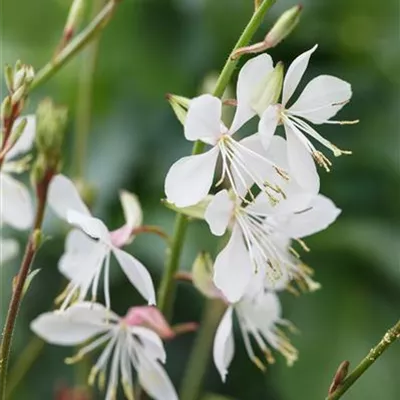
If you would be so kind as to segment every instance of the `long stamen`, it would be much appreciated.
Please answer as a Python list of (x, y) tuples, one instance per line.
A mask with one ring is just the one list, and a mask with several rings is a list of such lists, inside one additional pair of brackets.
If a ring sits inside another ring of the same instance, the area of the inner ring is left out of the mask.
[(112, 360), (110, 374), (107, 391), (106, 400), (112, 400), (116, 399), (117, 389), (119, 366), (120, 357), (122, 344), (122, 340), (121, 336), (122, 332), (119, 332), (117, 336), (118, 336), (117, 342)]
[(107, 256), (106, 257), (104, 272), (104, 289), (105, 303), (108, 310), (111, 306), (110, 301), (110, 284), (109, 280), (110, 270), (110, 262), (111, 252), (108, 252)]

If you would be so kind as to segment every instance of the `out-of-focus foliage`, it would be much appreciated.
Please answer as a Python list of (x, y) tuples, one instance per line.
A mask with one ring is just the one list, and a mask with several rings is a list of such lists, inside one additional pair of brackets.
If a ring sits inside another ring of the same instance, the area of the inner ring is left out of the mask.
[[(343, 211), (339, 220), (332, 228), (307, 241), (312, 251), (303, 258), (316, 269), (316, 279), (322, 283), (323, 290), (298, 298), (288, 294), (283, 295), (285, 314), (302, 332), (292, 339), (300, 351), (300, 360), (291, 368), (287, 368), (281, 359), (263, 375), (247, 358), (240, 342), (226, 384), (222, 384), (211, 362), (206, 376), (206, 390), (241, 400), (311, 400), (324, 398), (335, 370), (344, 359), (356, 364), (397, 318), (400, 304), (399, 229), (400, 180), (399, 149), (399, 102), (398, 3), (394, 0), (379, 2), (372, 0), (304, 0), (302, 20), (292, 35), (270, 53), (275, 60), (283, 60), (286, 66), (298, 54), (318, 43), (320, 47), (313, 57), (305, 80), (319, 73), (336, 75), (352, 83), (354, 94), (352, 101), (341, 114), (342, 119), (361, 119), (357, 126), (323, 126), (321, 132), (340, 147), (353, 150), (352, 156), (335, 159), (332, 173), (322, 172), (322, 192), (331, 197)], [(164, 98), (165, 93), (170, 92), (190, 97), (196, 95), (206, 75), (219, 70), (251, 13), (254, 0), (124, 0), (102, 38), (94, 86), (93, 113), (86, 177), (99, 189), (95, 210), (112, 228), (118, 226), (122, 219), (117, 190), (122, 187), (139, 194), (144, 210), (145, 224), (160, 224), (171, 233), (174, 214), (159, 203), (163, 193), (163, 181), (168, 168), (178, 157), (188, 154), (191, 144), (184, 140), (182, 130)], [(2, 5), (2, 63), (13, 63), (18, 58), (38, 69), (51, 57), (60, 35), (70, 2), (66, 0), (3, 0)], [(28, 325), (32, 318), (50, 307), (63, 282), (57, 271), (57, 261), (62, 251), (64, 230), (61, 224), (49, 226), (51, 237), (44, 244), (35, 262), (35, 268), (43, 269), (31, 285), (22, 307), (15, 337), (11, 366), (15, 363), (31, 336)], [(57, 385), (82, 381), (81, 370), (65, 366), (62, 359), (74, 350), (47, 345), (14, 395), (13, 399), (50, 399)], [(399, 368), (400, 346), (396, 343), (351, 390), (347, 398), (356, 400), (400, 398)], [(65, 103), (71, 111), (65, 172), (73, 171), (72, 143), (78, 79), (82, 58), (76, 60), (32, 96), (29, 107), (33, 110), (42, 96), (51, 95), (57, 103)], [(137, 239), (130, 249), (150, 268), (157, 283), (163, 267), (164, 245), (159, 238), (146, 235)], [(198, 250), (216, 251), (215, 241), (203, 223), (193, 223), (190, 227), (181, 266), (189, 270)], [(199, 320), (203, 302), (193, 288), (183, 284), (178, 289), (175, 321)], [(194, 335), (187, 335), (168, 344), (168, 369), (178, 387)], [(132, 303), (140, 301), (123, 276), (116, 273), (113, 280), (114, 308), (123, 314)], [(1, 310), (3, 317), (8, 300), (11, 279), (17, 268), (17, 263), (3, 268)], [(272, 9), (256, 39), (260, 39), (279, 14), (295, 3), (288, 0), (280, 0)]]

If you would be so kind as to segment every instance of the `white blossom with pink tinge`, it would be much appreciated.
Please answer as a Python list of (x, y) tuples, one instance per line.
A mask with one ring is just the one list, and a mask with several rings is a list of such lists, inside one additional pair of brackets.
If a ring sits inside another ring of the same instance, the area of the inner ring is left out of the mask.
[(151, 276), (141, 262), (125, 251), (119, 248), (132, 240), (132, 231), (141, 224), (142, 216), (140, 206), (135, 196), (127, 192), (121, 192), (121, 201), (125, 216), (126, 224), (115, 231), (110, 232), (101, 220), (93, 217), (81, 199), (72, 181), (62, 175), (58, 175), (52, 179), (49, 189), (49, 203), (53, 210), (63, 219), (81, 229), (73, 229), (66, 238), (65, 251), (59, 262), (59, 271), (70, 280), (65, 299), (61, 308), (65, 308), (78, 294), (78, 300), (82, 301), (87, 297), (91, 288), (91, 300), (95, 301), (102, 272), (104, 273), (104, 293), (106, 306), (110, 309), (110, 289), (109, 278), (111, 253), (116, 258), (121, 268), (131, 283), (150, 304), (155, 304), (155, 292)]

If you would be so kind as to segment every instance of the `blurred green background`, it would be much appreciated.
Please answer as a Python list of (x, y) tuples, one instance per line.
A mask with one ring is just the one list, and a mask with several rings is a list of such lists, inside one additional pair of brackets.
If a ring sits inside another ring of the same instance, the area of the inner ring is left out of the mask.
[[(284, 293), (284, 313), (302, 332), (292, 340), (300, 352), (300, 358), (293, 368), (287, 368), (282, 358), (263, 375), (247, 358), (238, 334), (236, 355), (224, 386), (210, 361), (204, 391), (218, 393), (239, 400), (311, 400), (324, 398), (338, 364), (347, 358), (354, 366), (399, 317), (400, 301), (399, 224), (400, 180), (399, 149), (399, 3), (395, 0), (377, 2), (373, 0), (333, 0), (319, 1), (303, 0), (304, 10), (301, 23), (290, 37), (269, 54), (287, 64), (300, 53), (318, 43), (320, 47), (313, 57), (304, 81), (321, 73), (336, 75), (352, 83), (354, 96), (341, 115), (344, 119), (361, 119), (357, 126), (322, 126), (320, 132), (342, 148), (353, 150), (353, 156), (335, 159), (333, 171), (328, 175), (321, 168), (322, 192), (332, 198), (343, 211), (337, 224), (307, 241), (312, 250), (302, 258), (316, 270), (316, 279), (323, 284), (323, 290), (298, 298)], [(159, 224), (168, 232), (172, 231), (174, 214), (161, 205), (164, 177), (171, 163), (190, 151), (191, 143), (185, 141), (181, 129), (163, 96), (168, 92), (194, 97), (207, 74), (219, 71), (252, 11), (253, 0), (124, 0), (102, 38), (93, 91), (93, 112), (85, 177), (99, 190), (94, 212), (113, 229), (123, 221), (117, 190), (123, 187), (140, 195), (146, 224)], [(59, 39), (70, 0), (3, 0), (1, 7), (1, 48), (2, 64), (20, 59), (38, 69), (49, 60)], [(14, 340), (11, 369), (31, 339), (28, 322), (50, 307), (63, 282), (57, 270), (57, 261), (62, 251), (65, 228), (61, 223), (49, 221), (47, 232), (51, 236), (40, 251), (33, 267), (41, 269), (23, 303)], [(72, 354), (73, 349), (48, 345), (13, 394), (12, 399), (53, 399), (56, 386), (76, 383), (79, 370), (64, 365), (63, 358)], [(400, 344), (395, 344), (348, 393), (346, 398), (356, 400), (392, 400), (400, 398), (399, 364)], [(32, 95), (29, 108), (33, 110), (42, 97), (50, 95), (56, 102), (68, 105), (71, 113), (64, 172), (73, 172), (73, 142), (79, 75), (83, 61), (81, 56)], [(130, 248), (149, 268), (157, 284), (163, 267), (164, 245), (159, 238), (146, 235), (138, 238)], [(198, 250), (216, 251), (216, 242), (203, 222), (190, 225), (181, 265), (182, 269), (189, 269)], [(190, 285), (180, 284), (178, 292), (174, 322), (199, 321), (204, 302)], [(167, 345), (169, 373), (178, 387), (194, 335), (188, 334)], [(119, 271), (113, 277), (113, 308), (121, 313), (140, 300)], [(8, 302), (10, 281), (17, 269), (17, 262), (3, 267), (1, 307), (2, 319)], [(287, 0), (279, 0), (268, 15), (256, 39), (262, 37), (281, 12), (296, 3)], [(25, 235), (17, 234), (22, 244)]]

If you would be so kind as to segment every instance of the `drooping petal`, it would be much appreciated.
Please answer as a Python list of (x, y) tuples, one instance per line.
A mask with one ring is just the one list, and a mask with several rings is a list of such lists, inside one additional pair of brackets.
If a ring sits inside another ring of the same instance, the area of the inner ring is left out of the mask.
[(165, 364), (166, 358), (166, 354), (164, 348), (163, 343), (159, 336), (153, 331), (145, 327), (137, 326), (133, 326), (129, 328), (131, 333), (139, 337), (140, 338), (140, 342), (143, 348), (147, 358), (154, 360), (158, 360)]
[(100, 333), (107, 331), (109, 329), (104, 325), (98, 325), (82, 320), (76, 321), (69, 316), (68, 312), (54, 311), (56, 312), (49, 312), (39, 315), (31, 324), (31, 329), (40, 337), (47, 342), (60, 345), (73, 345), (80, 344)]
[(0, 215), (1, 219), (0, 223), (5, 223), (17, 229), (24, 230), (29, 228), (33, 222), (33, 208), (30, 194), (26, 187), (21, 183), (7, 174), (0, 173)]
[(311, 154), (303, 143), (301, 142), (292, 129), (285, 125), (285, 129), (287, 141), (288, 156), (288, 160), (290, 175), (296, 180), (298, 184), (308, 192), (313, 193), (318, 193), (320, 184), (319, 177), (314, 161)]
[(159, 363), (155, 361), (156, 362), (140, 362), (137, 370), (140, 384), (143, 388), (150, 396), (156, 400), (178, 400), (178, 396), (172, 383), (170, 379), (166, 373), (164, 369)]
[(258, 132), (260, 136), (262, 144), (267, 151), (270, 145), (271, 140), (276, 130), (278, 124), (279, 118), (279, 106), (275, 105), (270, 105), (265, 111), (262, 115), (258, 127)]
[(82, 214), (89, 216), (91, 215), (88, 209), (82, 200), (74, 184), (70, 179), (63, 175), (59, 174), (54, 177), (51, 182), (49, 187), (48, 200), (49, 204), (55, 213), (62, 219), (67, 220), (67, 213), (69, 210), (73, 210)]
[(212, 233), (217, 236), (222, 236), (225, 232), (227, 228), (232, 215), (235, 204), (230, 198), (228, 191), (225, 189), (217, 193), (213, 198), (206, 210), (204, 217), (209, 226)]
[(274, 222), (276, 226), (279, 226), (279, 230), (285, 233), (288, 237), (295, 238), (300, 238), (308, 236), (321, 231), (325, 229), (334, 222), (341, 212), (330, 199), (322, 195), (317, 195), (311, 202), (308, 207), (302, 213), (301, 211), (290, 215), (274, 217)]
[(101, 240), (107, 242), (110, 240), (110, 236), (109, 232), (107, 228), (101, 220), (86, 214), (83, 214), (74, 210), (68, 210), (67, 213), (67, 220), (70, 224), (78, 227), (84, 231), (88, 235), (93, 238)]
[(304, 73), (307, 68), (310, 58), (313, 52), (317, 49), (318, 45), (315, 45), (313, 48), (303, 53), (294, 60), (289, 67), (285, 77), (283, 88), (282, 100), (282, 104), (285, 106), (293, 94), (297, 87)]
[(241, 233), (237, 225), (235, 226), (230, 239), (226, 246), (218, 255), (215, 261), (214, 268), (214, 283), (222, 292), (229, 302), (233, 303), (237, 301), (243, 296), (252, 276), (253, 272), (251, 261)]
[(327, 75), (320, 75), (309, 82), (295, 103), (290, 107), (289, 111), (292, 113), (302, 117), (316, 124), (321, 124), (333, 117), (350, 99), (352, 95), (351, 85), (347, 82), (336, 77)]
[(221, 135), (221, 129), (221, 116), (222, 104), (220, 99), (209, 94), (205, 94), (191, 100), (185, 121), (184, 132), (186, 139), (193, 141), (197, 140), (201, 140), (209, 144), (215, 144), (218, 139)]
[(273, 70), (273, 59), (267, 54), (263, 54), (248, 60), (241, 69), (239, 73), (237, 85), (237, 107), (233, 122), (232, 123), (230, 131), (235, 132), (256, 114), (256, 112), (251, 105), (258, 90), (263, 81)]
[(225, 382), (227, 373), (228, 373), (228, 368), (233, 358), (234, 354), (234, 346), (233, 327), (232, 320), (233, 308), (231, 305), (226, 311), (222, 318), (217, 330), (214, 341), (213, 350), (213, 356), (214, 362), (223, 382)]
[(0, 236), (0, 266), (11, 260), (15, 257), (16, 257), (19, 251), (19, 246), (18, 242), (12, 239), (2, 239)]
[(148, 271), (141, 262), (126, 252), (122, 250), (118, 249), (114, 247), (113, 252), (119, 263), (122, 269), (131, 283), (148, 302), (150, 306), (156, 303), (154, 286), (150, 275)]
[(202, 154), (183, 157), (172, 165), (166, 177), (165, 184), (165, 191), (168, 201), (179, 207), (186, 207), (196, 204), (206, 197), (209, 191), (213, 181), (214, 173), (219, 151), (216, 146), (210, 150)]
[[(29, 151), (32, 147), (34, 141), (36, 129), (36, 115), (27, 115), (26, 117), (27, 123), (23, 132), (20, 137), (12, 148), (7, 153), (5, 157), (6, 161), (16, 157), (17, 156), (25, 153)], [(14, 127), (18, 126), (22, 119), (22, 117), (18, 117), (14, 123)]]

